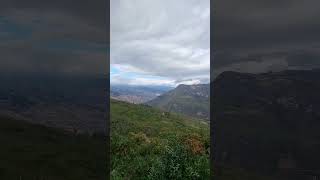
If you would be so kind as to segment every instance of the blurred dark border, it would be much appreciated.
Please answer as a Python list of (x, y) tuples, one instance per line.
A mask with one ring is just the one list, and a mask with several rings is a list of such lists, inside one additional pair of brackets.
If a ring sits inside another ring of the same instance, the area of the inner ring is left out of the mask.
[(107, 64), (107, 76), (108, 81), (107, 85), (107, 89), (106, 96), (107, 94), (106, 101), (106, 122), (107, 144), (107, 157), (106, 161), (107, 167), (107, 179), (110, 179), (110, 173), (111, 165), (110, 160), (111, 162), (110, 153), (110, 0), (107, 0), (106, 7), (106, 17), (107, 41), (107, 59), (108, 63)]

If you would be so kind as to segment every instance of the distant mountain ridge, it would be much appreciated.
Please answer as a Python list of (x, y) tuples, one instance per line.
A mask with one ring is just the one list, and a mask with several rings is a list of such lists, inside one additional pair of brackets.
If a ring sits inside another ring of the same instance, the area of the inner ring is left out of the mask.
[(272, 72), (257, 74), (231, 72), (225, 72), (221, 74), (215, 79), (213, 92), (213, 102), (212, 106), (214, 119), (216, 125), (215, 132), (215, 140), (217, 148), (216, 159), (217, 164), (223, 163), (228, 166), (245, 169), (249, 172), (253, 172), (268, 175), (273, 175), (280, 171), (282, 162), (288, 162), (291, 167), (296, 168), (307, 169), (311, 171), (315, 171), (320, 169), (319, 163), (320, 157), (319, 153), (320, 149), (320, 135), (319, 131), (320, 125), (320, 70), (287, 70), (280, 72)]
[(121, 85), (111, 85), (111, 89), (110, 94), (111, 98), (117, 100), (131, 103), (136, 104), (141, 104), (151, 100), (164, 93), (168, 91), (172, 88), (160, 86), (141, 86)]
[(210, 84), (185, 85), (181, 84), (174, 89), (146, 103), (146, 104), (169, 112), (173, 112), (182, 114), (203, 119), (209, 119), (210, 109)]
[(33, 123), (40, 124), (51, 127), (59, 128), (67, 130), (77, 129), (78, 132), (105, 132), (106, 123), (105, 120), (105, 111), (107, 95), (107, 85), (106, 87), (107, 78), (103, 77), (69, 77), (24, 75), (26, 76), (16, 75), (14, 76), (0, 76), (2, 84), (0, 88), (0, 114), (23, 117), (22, 119)]

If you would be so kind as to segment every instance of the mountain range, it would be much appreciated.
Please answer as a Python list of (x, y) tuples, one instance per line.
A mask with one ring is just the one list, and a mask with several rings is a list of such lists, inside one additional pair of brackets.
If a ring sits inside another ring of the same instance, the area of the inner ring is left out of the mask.
[[(274, 179), (285, 169), (289, 169), (288, 173), (282, 179), (302, 179), (313, 178), (306, 175), (301, 176), (302, 172), (313, 173), (319, 171), (320, 152), (320, 135), (319, 131), (320, 125), (320, 79), (320, 70), (287, 70), (280, 72), (273, 72), (257, 74), (230, 72), (225, 72), (219, 75), (214, 81), (213, 98), (213, 102), (212, 106), (215, 125), (214, 132), (215, 143), (217, 147), (215, 157), (217, 165), (232, 168), (257, 174)], [(216, 173), (221, 175), (230, 173), (222, 169)], [(234, 176), (240, 176), (240, 173)]]
[(210, 108), (210, 84), (199, 84), (195, 85), (179, 85), (174, 89), (161, 95), (150, 101), (145, 104), (161, 109), (165, 111), (178, 113), (190, 116), (209, 120)]
[(123, 85), (111, 85), (111, 89), (110, 94), (111, 98), (116, 100), (123, 101), (135, 104), (141, 104), (151, 100), (173, 88), (169, 87), (163, 86), (143, 86)]
[(0, 179), (10, 179), (14, 178), (27, 179), (104, 179), (107, 173), (105, 168), (107, 155), (105, 150), (106, 144), (106, 126), (107, 78), (102, 77), (58, 76), (39, 74), (6, 74), (0, 73), (0, 142), (1, 146), (0, 155)]
[(69, 131), (75, 129), (79, 132), (104, 132), (106, 127), (105, 116), (107, 93), (106, 79), (98, 77), (68, 77), (48, 76), (32, 75), (1, 75), (0, 80), (2, 84), (0, 88), (0, 115), (3, 115), (25, 120), (32, 123), (45, 125), (46, 126), (64, 129)]

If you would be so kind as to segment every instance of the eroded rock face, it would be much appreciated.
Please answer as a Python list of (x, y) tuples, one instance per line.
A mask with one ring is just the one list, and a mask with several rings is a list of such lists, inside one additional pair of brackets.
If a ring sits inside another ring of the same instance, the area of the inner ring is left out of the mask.
[[(212, 94), (214, 101), (212, 105), (214, 118), (216, 125), (217, 160), (226, 159), (225, 162), (235, 166), (242, 167), (259, 172), (269, 173), (273, 173), (282, 154), (290, 152), (297, 166), (313, 169), (320, 169), (318, 162), (320, 161), (320, 140), (320, 102), (320, 79), (320, 71), (316, 70), (308, 71), (286, 71), (274, 73), (253, 74), (232, 72), (225, 72), (218, 76), (214, 82), (214, 89)], [(225, 153), (228, 153), (228, 158), (223, 158)]]

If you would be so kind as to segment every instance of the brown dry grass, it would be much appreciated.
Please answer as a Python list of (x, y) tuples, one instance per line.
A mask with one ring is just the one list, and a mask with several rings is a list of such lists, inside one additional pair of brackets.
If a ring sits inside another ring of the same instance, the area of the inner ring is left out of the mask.
[(191, 154), (204, 154), (205, 152), (205, 147), (202, 141), (200, 136), (196, 134), (194, 134), (189, 136), (188, 136), (185, 141), (185, 143), (190, 151), (193, 153)]

